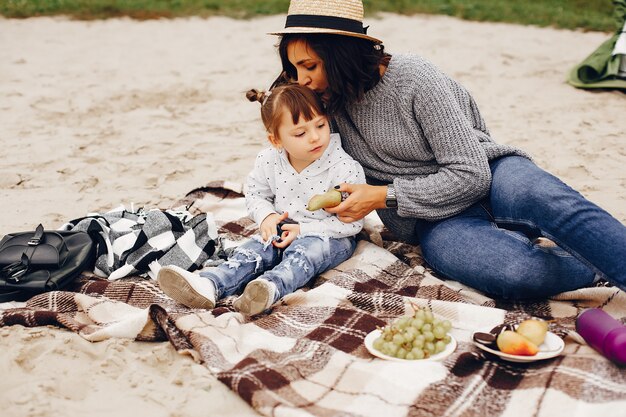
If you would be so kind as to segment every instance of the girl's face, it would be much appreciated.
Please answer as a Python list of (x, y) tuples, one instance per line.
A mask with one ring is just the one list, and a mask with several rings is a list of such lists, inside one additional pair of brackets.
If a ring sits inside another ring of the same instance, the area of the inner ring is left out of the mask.
[(281, 118), (276, 137), (270, 133), (269, 139), (272, 144), (276, 146), (282, 146), (287, 153), (289, 161), (296, 171), (300, 172), (323, 155), (329, 144), (330, 140), (330, 130), (328, 121), (326, 116), (315, 115), (311, 120), (305, 122), (303, 117), (300, 117), (297, 124), (294, 124), (291, 113), (287, 109), (283, 109)]
[(328, 87), (328, 83), (323, 61), (320, 58), (308, 45), (304, 40), (296, 40), (287, 45), (287, 53), (289, 61), (295, 68), (297, 72), (297, 80), (298, 84), (308, 87), (323, 97)]

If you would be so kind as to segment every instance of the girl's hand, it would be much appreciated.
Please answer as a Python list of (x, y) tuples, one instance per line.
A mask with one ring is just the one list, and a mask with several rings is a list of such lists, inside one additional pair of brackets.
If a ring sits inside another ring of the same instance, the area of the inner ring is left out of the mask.
[(361, 219), (374, 210), (386, 207), (385, 201), (386, 197), (386, 186), (375, 186), (364, 184), (354, 184), (342, 183), (337, 190), (349, 193), (349, 197), (337, 206), (325, 209), (328, 213), (336, 214), (339, 220), (345, 223), (350, 223)]
[(300, 228), (299, 224), (283, 224), (281, 227), (282, 231), (283, 231), (280, 237), (281, 241), (274, 241), (273, 245), (278, 248), (286, 248), (289, 244), (293, 242), (300, 233)]
[(263, 241), (266, 241), (277, 234), (277, 228), (278, 224), (288, 218), (288, 213), (286, 212), (281, 215), (274, 213), (267, 216), (262, 222), (260, 226), (260, 230)]

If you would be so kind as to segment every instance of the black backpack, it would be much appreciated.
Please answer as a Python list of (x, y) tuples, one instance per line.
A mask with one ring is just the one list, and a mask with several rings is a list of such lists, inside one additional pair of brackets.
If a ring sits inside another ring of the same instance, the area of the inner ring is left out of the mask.
[(80, 231), (46, 231), (41, 224), (33, 231), (8, 234), (0, 241), (0, 302), (19, 300), (24, 300), (43, 292), (62, 289), (68, 285), (84, 271), (92, 268), (95, 260), (95, 243), (88, 233)]

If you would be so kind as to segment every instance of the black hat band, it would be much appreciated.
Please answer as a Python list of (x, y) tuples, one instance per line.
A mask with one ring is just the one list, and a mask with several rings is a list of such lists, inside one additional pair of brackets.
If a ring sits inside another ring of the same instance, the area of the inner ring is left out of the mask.
[(338, 30), (362, 34), (366, 34), (367, 28), (364, 28), (362, 22), (356, 20), (345, 18), (330, 16), (309, 15), (300, 14), (296, 15), (288, 15), (286, 21), (285, 28), (294, 27), (306, 27)]

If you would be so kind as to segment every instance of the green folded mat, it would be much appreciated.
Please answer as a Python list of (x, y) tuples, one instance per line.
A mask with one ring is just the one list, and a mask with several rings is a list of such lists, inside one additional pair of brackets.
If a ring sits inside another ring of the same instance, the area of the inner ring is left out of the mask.
[(625, 26), (626, 16), (626, 0), (614, 0), (615, 7), (614, 14), (616, 21), (617, 31), (612, 37), (603, 43), (592, 53), (578, 65), (571, 69), (568, 75), (567, 82), (575, 87), (589, 89), (597, 89), (601, 88), (626, 90), (626, 79), (622, 76), (618, 76), (622, 55), (612, 55), (616, 43)]

